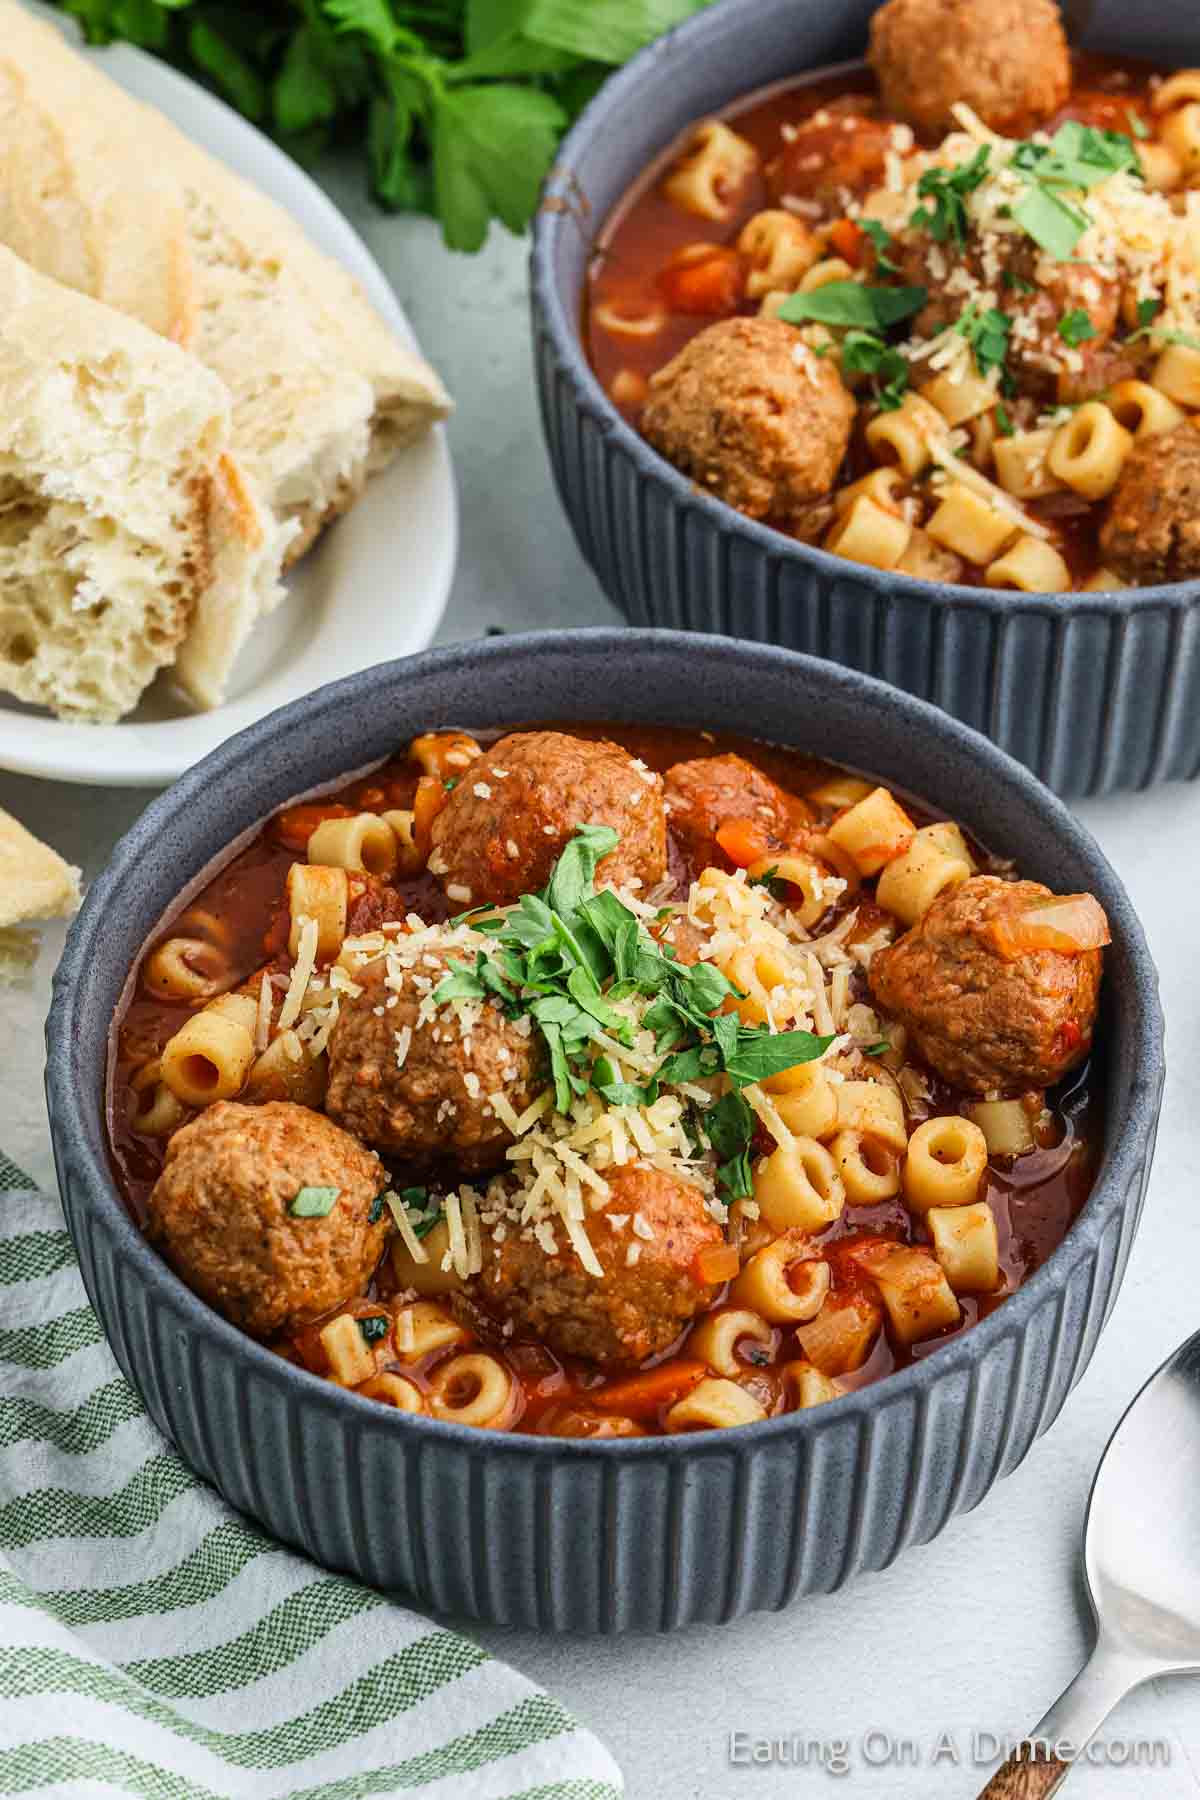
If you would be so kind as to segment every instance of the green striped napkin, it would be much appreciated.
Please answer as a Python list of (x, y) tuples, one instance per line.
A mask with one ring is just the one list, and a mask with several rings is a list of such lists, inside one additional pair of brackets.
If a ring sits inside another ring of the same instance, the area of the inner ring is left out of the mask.
[(0, 1793), (86, 1797), (131, 1794), (166, 1800), (346, 1800), (415, 1792), (432, 1800), (620, 1800), (622, 1778), (607, 1751), (550, 1698), (473, 1644), (349, 1579), (327, 1574), (259, 1534), (186, 1468), (155, 1429), (115, 1364), (85, 1293), (59, 1208), (0, 1156)]

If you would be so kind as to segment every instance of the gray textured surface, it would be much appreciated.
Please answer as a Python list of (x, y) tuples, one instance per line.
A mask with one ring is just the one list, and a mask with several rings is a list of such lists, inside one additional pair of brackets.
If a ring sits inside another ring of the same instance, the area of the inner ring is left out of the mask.
[[(971, 1729), (1016, 1732), (1033, 1722), (1075, 1669), (1086, 1637), (1076, 1571), (1079, 1522), (1096, 1457), (1128, 1398), (1149, 1370), (1195, 1325), (1200, 1232), (1195, 1183), (1200, 1137), (1193, 1072), (1200, 1060), (1200, 952), (1194, 924), (1200, 789), (1178, 788), (1078, 807), (1126, 881), (1145, 922), (1164, 982), (1171, 1074), (1148, 1210), (1123, 1293), (1091, 1368), (1061, 1418), (1019, 1471), (979, 1509), (885, 1574), (867, 1578), (841, 1595), (724, 1628), (698, 1628), (668, 1640), (568, 1641), (491, 1630), (476, 1635), (546, 1685), (606, 1738), (626, 1771), (632, 1800), (767, 1800), (839, 1789), (819, 1768), (729, 1768), (728, 1732), (851, 1739), (851, 1772), (842, 1789), (886, 1800), (967, 1800), (984, 1778), (969, 1766)], [(607, 623), (614, 616), (578, 557), (554, 497), (536, 423), (524, 307), (524, 264), (519, 246), (498, 237), (476, 261), (446, 257), (423, 223), (374, 223), (370, 235), (427, 346), (455, 388), (461, 409), (451, 429), (465, 518), (462, 562), (444, 636), (461, 639), (489, 626)], [(1184, 1800), (1200, 1791), (1200, 1689), (1180, 1680), (1134, 1698), (1113, 1723), (1112, 1734), (1165, 1737), (1172, 1762), (1158, 1771), (1083, 1769), (1072, 1779), (1082, 1800)], [(6, 1083), (0, 1106), (0, 1143), (43, 1181), (52, 1175), (41, 1090), (40, 1027), (62, 930), (50, 929), (32, 987), (0, 1000)], [(94, 874), (148, 797), (129, 790), (109, 795), (0, 776), (0, 800)], [(870, 1729), (918, 1739), (923, 1771), (865, 1764)], [(953, 1733), (963, 1763), (929, 1761), (941, 1730)], [(368, 212), (335, 177), (335, 191), (363, 221)]]

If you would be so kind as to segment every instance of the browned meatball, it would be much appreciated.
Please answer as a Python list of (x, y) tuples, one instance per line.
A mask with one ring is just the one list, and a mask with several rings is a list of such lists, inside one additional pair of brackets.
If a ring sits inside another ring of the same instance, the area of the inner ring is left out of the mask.
[(874, 997), (885, 1010), (908, 1028), (918, 1053), (952, 1085), (973, 1093), (1038, 1089), (1055, 1083), (1087, 1054), (1090, 1045), (1102, 968), (1101, 952), (1094, 950), (1073, 954), (1040, 949), (1013, 958), (1000, 954), (995, 937), (996, 925), (1053, 898), (1042, 884), (980, 875), (936, 900), (915, 927), (873, 957), (868, 974)]
[(1200, 432), (1189, 422), (1137, 443), (1126, 462), (1112, 496), (1100, 540), (1104, 561), (1127, 580), (1140, 585), (1179, 581), (1200, 576)]
[(728, 754), (678, 763), (668, 770), (665, 779), (666, 803), (671, 829), (693, 867), (701, 868), (713, 863), (724, 868), (729, 862), (716, 841), (716, 831), (731, 820), (750, 820), (760, 825), (767, 835), (784, 843), (793, 833), (795, 824), (804, 817), (804, 806), (741, 756)]
[(597, 867), (596, 882), (651, 887), (663, 878), (666, 868), (666, 838), (661, 779), (614, 743), (545, 731), (506, 736), (473, 763), (434, 822), (429, 866), (456, 904), (505, 904), (544, 887), (563, 848), (582, 824), (605, 824), (618, 831), (620, 843)]
[[(605, 1367), (636, 1364), (667, 1350), (691, 1319), (710, 1303), (717, 1289), (699, 1281), (693, 1265), (698, 1251), (725, 1240), (696, 1188), (650, 1166), (631, 1164), (606, 1173), (611, 1192), (602, 1210), (589, 1215), (586, 1231), (605, 1273), (602, 1280), (589, 1275), (558, 1231), (560, 1250), (550, 1257), (536, 1241), (509, 1228), (501, 1244), (485, 1237), (482, 1273), (471, 1284), (471, 1298), (489, 1314), (512, 1326), (518, 1336), (539, 1339), (561, 1354), (575, 1355)], [(627, 1259), (636, 1246), (634, 1264)]]
[(792, 326), (771, 318), (737, 318), (718, 322), (697, 335), (651, 379), (649, 397), (640, 422), (644, 436), (663, 456), (702, 487), (752, 518), (781, 520), (832, 490), (848, 444), (856, 407), (832, 359), (816, 357)]
[(991, 129), (1014, 132), (1043, 121), (1063, 104), (1070, 86), (1070, 56), (1058, 8), (1051, 0), (887, 0), (872, 19), (868, 59), (876, 75), (885, 111), (932, 135), (955, 128), (951, 106), (965, 101)]
[(471, 961), (467, 954), (425, 953), (412, 967), (404, 964), (403, 938), (394, 953), (371, 963), (354, 977), (362, 993), (343, 998), (330, 1041), (326, 1109), (331, 1117), (366, 1141), (420, 1169), (434, 1169), (443, 1163), (466, 1175), (502, 1166), (512, 1136), (490, 1106), (489, 1096), (502, 1091), (518, 1114), (534, 1099), (541, 1086), (540, 1042), (533, 1033), (524, 1034), (489, 1002), (470, 1003), (465, 1022), (454, 1004), (439, 1007), (431, 1018), (421, 1020), (423, 1002), (445, 977), (451, 963)]
[[(324, 1116), (294, 1103), (272, 1102), (258, 1107), (220, 1101), (175, 1133), (168, 1144), (164, 1166), (150, 1197), (148, 1231), (176, 1272), (202, 1297), (245, 1331), (263, 1339), (312, 1321), (362, 1294), (378, 1262), (391, 1228), (386, 1210), (376, 1204), (387, 1177), (378, 1158)], [(325, 1216), (295, 1216), (290, 1210), (301, 1188), (334, 1188), (338, 1195)]]

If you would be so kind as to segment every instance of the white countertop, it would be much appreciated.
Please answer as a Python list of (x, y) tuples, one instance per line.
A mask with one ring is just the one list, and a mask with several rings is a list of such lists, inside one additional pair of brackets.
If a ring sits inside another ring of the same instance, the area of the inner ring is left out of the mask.
[[(970, 1800), (995, 1765), (971, 1766), (973, 1732), (1018, 1736), (1032, 1726), (1081, 1663), (1089, 1631), (1078, 1556), (1081, 1519), (1096, 1459), (1129, 1398), (1154, 1367), (1200, 1323), (1200, 1096), (1200, 953), (1194, 884), (1200, 884), (1200, 786), (1083, 804), (1078, 810), (1124, 878), (1146, 926), (1163, 981), (1170, 1066), (1152, 1190), (1123, 1291), (1091, 1366), (1056, 1425), (974, 1514), (954, 1521), (932, 1545), (910, 1550), (892, 1570), (786, 1612), (659, 1638), (598, 1641), (479, 1629), (473, 1635), (547, 1687), (608, 1743), (625, 1771), (630, 1800), (764, 1800), (841, 1790), (885, 1800)], [(459, 400), (450, 431), (462, 504), (462, 559), (441, 639), (462, 640), (487, 630), (612, 623), (617, 617), (578, 554), (554, 494), (538, 423), (527, 330), (524, 247), (497, 232), (479, 258), (451, 257), (428, 221), (379, 218), (344, 169), (324, 173), (394, 281), (421, 339)], [(1082, 1800), (1190, 1800), (1200, 1793), (1200, 1686), (1182, 1678), (1145, 1689), (1122, 1708), (1103, 1733), (1115, 1757), (1136, 1738), (1166, 1745), (1167, 1767), (1080, 1767), (1068, 1791)], [(41, 1081), (40, 1031), (64, 928), (49, 928), (32, 985), (0, 996), (0, 1040), (5, 1046), (0, 1146), (41, 1183), (53, 1182)], [(80, 789), (0, 774), (0, 802), (93, 876), (150, 796), (145, 791)], [(730, 1765), (729, 1733), (760, 1739), (798, 1737), (807, 1747), (808, 1764)], [(903, 1740), (913, 1740), (921, 1766), (902, 1765)], [(850, 1771), (840, 1781), (831, 1766), (843, 1744)], [(940, 1733), (954, 1746), (933, 1760)]]

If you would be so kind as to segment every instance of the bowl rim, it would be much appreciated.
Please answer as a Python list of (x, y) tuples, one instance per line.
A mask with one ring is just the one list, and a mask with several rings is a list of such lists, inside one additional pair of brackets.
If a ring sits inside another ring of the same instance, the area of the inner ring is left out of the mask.
[[(46, 1028), (46, 1089), (56, 1160), (78, 1181), (78, 1190), (153, 1305), (166, 1308), (183, 1327), (244, 1361), (248, 1371), (295, 1394), (300, 1402), (338, 1412), (346, 1407), (381, 1430), (428, 1432), (471, 1451), (574, 1458), (682, 1456), (729, 1445), (730, 1432), (720, 1429), (628, 1439), (558, 1439), (521, 1431), (497, 1433), (381, 1406), (289, 1362), (230, 1323), (191, 1290), (156, 1251), (126, 1210), (106, 1154), (107, 1057), (102, 1083), (80, 1079), (75, 1055), (106, 920), (138, 868), (143, 850), (215, 785), (235, 779), (276, 732), (302, 723), (307, 733), (345, 714), (346, 702), (400, 687), (418, 673), (451, 673), (462, 667), (463, 647), (450, 644), (356, 672), (288, 704), (232, 736), (155, 799), (119, 841), (72, 924), (56, 976)], [(966, 1372), (1005, 1336), (1016, 1336), (1054, 1291), (1064, 1289), (1075, 1265), (1094, 1250), (1113, 1213), (1124, 1206), (1156, 1130), (1165, 1065), (1164, 1026), (1155, 965), (1142, 927), (1121, 881), (1087, 828), (1026, 768), (962, 722), (872, 676), (785, 648), (707, 634), (600, 627), (574, 631), (539, 631), (474, 641), (470, 653), (499, 672), (532, 666), (543, 647), (602, 659), (628, 651), (631, 639), (668, 659), (739, 659), (767, 670), (791, 670), (849, 700), (884, 702), (912, 732), (931, 731), (1000, 786), (1017, 787), (1073, 852), (1092, 867), (1114, 930), (1127, 951), (1137, 1004), (1128, 1050), (1135, 1065), (1122, 1114), (1105, 1107), (1103, 1151), (1090, 1194), (1066, 1235), (1041, 1267), (984, 1320), (899, 1371), (817, 1408), (781, 1414), (739, 1429), (734, 1437), (746, 1444), (782, 1440), (814, 1429), (813, 1420), (862, 1418), (943, 1378)], [(305, 791), (299, 767), (295, 794)]]
[[(1186, 610), (1200, 601), (1200, 578), (1149, 587), (1042, 595), (931, 581), (846, 560), (752, 519), (692, 482), (654, 449), (618, 412), (591, 368), (579, 324), (570, 317), (558, 285), (553, 260), (563, 230), (585, 230), (593, 243), (611, 215), (581, 226), (580, 195), (586, 204), (586, 178), (576, 173), (594, 151), (609, 142), (609, 115), (639, 88), (650, 91), (673, 78), (672, 58), (662, 52), (710, 47), (715, 56), (726, 39), (751, 28), (760, 33), (776, 22), (762, 17), (771, 5), (780, 16), (794, 12), (794, 0), (720, 0), (644, 47), (604, 83), (565, 136), (545, 183), (533, 221), (529, 263), (531, 304), (536, 328), (540, 317), (554, 345), (559, 366), (570, 381), (576, 405), (610, 441), (630, 456), (642, 476), (666, 486), (676, 505), (694, 507), (716, 527), (737, 534), (764, 555), (816, 570), (827, 583), (851, 578), (878, 600), (892, 595), (973, 609), (1001, 620), (1014, 613), (1055, 618), (1065, 614), (1129, 615), (1153, 609)], [(798, 76), (856, 67), (855, 58), (794, 73)], [(743, 94), (739, 88), (725, 104), (733, 104)], [(655, 154), (669, 147), (668, 136)]]

